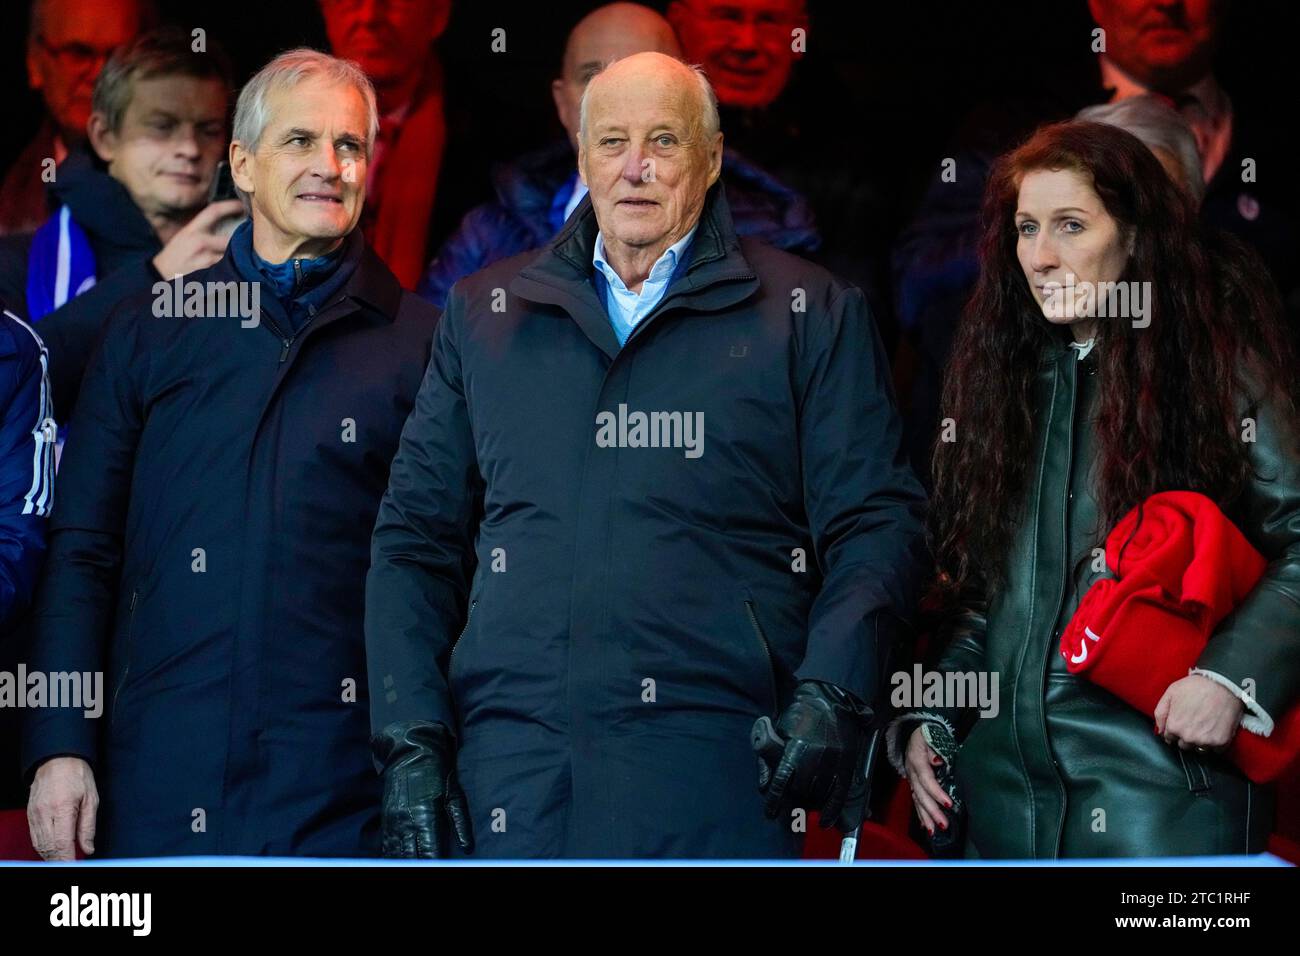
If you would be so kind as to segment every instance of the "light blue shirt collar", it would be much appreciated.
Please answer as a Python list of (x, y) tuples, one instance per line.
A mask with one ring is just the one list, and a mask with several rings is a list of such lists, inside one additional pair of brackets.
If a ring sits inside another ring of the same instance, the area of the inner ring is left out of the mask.
[(698, 229), (698, 221), (688, 233), (666, 250), (654, 263), (639, 293), (631, 291), (606, 260), (603, 233), (598, 232), (593, 250), (593, 266), (601, 272), (606, 281), (605, 305), (608, 316), (621, 345), (625, 343), (635, 326), (652, 311), (663, 298), (680, 259)]

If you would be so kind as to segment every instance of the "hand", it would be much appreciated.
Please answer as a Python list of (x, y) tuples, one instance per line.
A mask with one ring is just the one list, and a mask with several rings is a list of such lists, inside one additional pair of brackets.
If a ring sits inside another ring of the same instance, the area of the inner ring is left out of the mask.
[(454, 738), (442, 723), (411, 721), (393, 724), (372, 739), (372, 750), (383, 768), (383, 791), (381, 815), (381, 851), (384, 857), (407, 858), (438, 858), (447, 856), (450, 826), (465, 853), (473, 852), (473, 839), (466, 799), (457, 779), (454, 756)]
[(1176, 744), (1182, 749), (1212, 750), (1219, 751), (1226, 749), (1233, 739), (1244, 712), (1244, 703), (1225, 687), (1202, 675), (1190, 675), (1170, 684), (1155, 708), (1155, 730), (1167, 743)]
[(909, 736), (905, 756), (906, 777), (910, 787), (916, 811), (922, 825), (933, 835), (936, 827), (946, 830), (948, 826), (947, 817), (939, 807), (951, 808), (950, 798), (939, 783), (933, 768), (942, 765), (943, 761), (928, 744), (922, 731), (922, 725), (918, 725)]
[(796, 807), (819, 813), (823, 829), (838, 824), (846, 833), (859, 824), (866, 807), (853, 807), (855, 820), (840, 820), (851, 791), (857, 789), (857, 775), (861, 774), (870, 732), (870, 712), (843, 689), (821, 681), (803, 681), (796, 687), (793, 701), (781, 715), (775, 727), (776, 736), (785, 744), (778, 757), (762, 750), (759, 757), (759, 790), (766, 794), (765, 813), (770, 820), (787, 814)]
[(94, 839), (99, 799), (93, 773), (88, 763), (80, 757), (54, 757), (41, 764), (36, 772), (30, 792), (27, 812), (30, 836), (33, 846), (44, 860), (74, 860), (76, 844), (86, 856), (94, 854)]
[(219, 260), (224, 253), (229, 239), (229, 233), (219, 234), (213, 230), (220, 222), (228, 217), (242, 215), (244, 206), (240, 200), (234, 199), (209, 204), (171, 238), (153, 260), (154, 267), (165, 280), (170, 280), (176, 275), (183, 275), (210, 266)]

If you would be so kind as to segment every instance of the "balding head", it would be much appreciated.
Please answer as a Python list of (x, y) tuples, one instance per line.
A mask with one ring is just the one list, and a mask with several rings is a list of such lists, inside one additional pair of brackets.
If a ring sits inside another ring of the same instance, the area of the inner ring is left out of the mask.
[(709, 85), (701, 73), (677, 59), (658, 53), (639, 53), (617, 61), (591, 79), (582, 98), (579, 144), (579, 170), (589, 189), (598, 222), (612, 259), (618, 256), (620, 247), (656, 257), (684, 235), (698, 222), (707, 191), (721, 173), (722, 136), (717, 127), (717, 109)]
[(579, 104), (587, 82), (611, 62), (642, 52), (657, 52), (679, 57), (680, 49), (676, 36), (667, 20), (652, 9), (635, 3), (618, 2), (599, 7), (578, 22), (568, 36), (560, 76), (552, 82), (552, 92), (559, 118), (576, 150), (579, 121)]
[(579, 140), (583, 139), (591, 108), (588, 103), (596, 97), (590, 90), (598, 79), (602, 86), (612, 86), (619, 96), (629, 95), (644, 100), (677, 98), (680, 106), (698, 127), (700, 137), (712, 138), (721, 131), (716, 97), (705, 74), (699, 69), (688, 65), (676, 57), (655, 53), (643, 53), (618, 60), (590, 79), (579, 104)]

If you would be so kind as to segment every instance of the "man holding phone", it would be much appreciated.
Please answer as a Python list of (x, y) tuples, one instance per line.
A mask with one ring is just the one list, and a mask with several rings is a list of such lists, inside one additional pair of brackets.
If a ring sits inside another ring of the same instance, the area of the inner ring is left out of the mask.
[(69, 416), (85, 369), (105, 318), (116, 303), (156, 282), (212, 265), (224, 252), (231, 228), (244, 213), (231, 188), (222, 197), (216, 171), (228, 143), (231, 74), (225, 55), (209, 41), (207, 52), (193, 52), (189, 33), (171, 28), (146, 33), (114, 53), (96, 81), (88, 130), (89, 151), (74, 151), (58, 169), (57, 179), (50, 187), (59, 209), (35, 234), (0, 238), (0, 301), (35, 325), (48, 349), (55, 415), (62, 422)]

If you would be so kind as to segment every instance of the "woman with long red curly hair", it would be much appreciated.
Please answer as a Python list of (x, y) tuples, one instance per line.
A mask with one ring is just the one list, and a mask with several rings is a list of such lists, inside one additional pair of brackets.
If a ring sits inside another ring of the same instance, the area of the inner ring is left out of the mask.
[[(985, 195), (980, 277), (957, 337), (943, 395), (943, 428), (935, 448), (931, 532), (937, 570), (933, 599), (946, 612), (937, 636), (945, 648), (936, 668), (946, 675), (997, 675), (1000, 699), (981, 713), (955, 705), (911, 708), (888, 728), (890, 759), (908, 779), (920, 821), (933, 835), (952, 828), (964, 809), (967, 856), (1007, 858), (1151, 856), (1258, 852), (1271, 828), (1270, 794), (1239, 771), (1224, 755), (1247, 716), (1266, 724), (1300, 697), (1300, 453), (1297, 449), (1295, 367), (1278, 296), (1254, 256), (1229, 237), (1203, 234), (1192, 205), (1138, 138), (1111, 126), (1073, 121), (1045, 127), (996, 164)], [(1108, 532), (1125, 514), (1154, 494), (1172, 490), (1195, 491), (1212, 500), (1269, 562), (1263, 578), (1212, 635), (1192, 672), (1170, 683), (1153, 718), (1069, 670), (1058, 643), (1084, 592), (1107, 572), (1098, 555)]]

